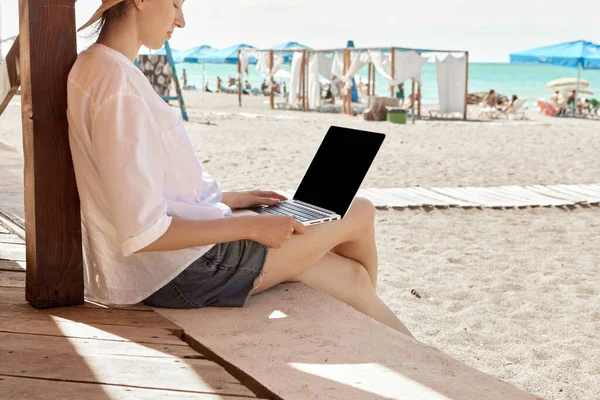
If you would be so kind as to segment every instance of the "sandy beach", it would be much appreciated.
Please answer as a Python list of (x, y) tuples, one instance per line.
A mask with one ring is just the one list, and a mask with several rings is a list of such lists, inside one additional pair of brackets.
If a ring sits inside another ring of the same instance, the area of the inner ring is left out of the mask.
[[(376, 217), (378, 246), (380, 253), (380, 280), (378, 292), (420, 341), (432, 345), (475, 368), (545, 398), (574, 400), (600, 398), (600, 279), (600, 207), (511, 209), (507, 210), (450, 209), (446, 210), (379, 210)], [(338, 115), (269, 110), (266, 98), (245, 96), (243, 109), (237, 106), (237, 96), (199, 93), (184, 92), (190, 120), (185, 126), (204, 168), (219, 180), (222, 190), (267, 189), (295, 189), (330, 124), (387, 133), (386, 141), (363, 184), (365, 188), (558, 184), (600, 183), (600, 121), (549, 118), (529, 109), (527, 121), (419, 121), (414, 125), (397, 125), (384, 122), (365, 122), (361, 118)], [(0, 140), (21, 151), (19, 96), (15, 98), (0, 120)], [(477, 108), (470, 109), (471, 118), (477, 116)], [(410, 295), (413, 288), (422, 298)]]

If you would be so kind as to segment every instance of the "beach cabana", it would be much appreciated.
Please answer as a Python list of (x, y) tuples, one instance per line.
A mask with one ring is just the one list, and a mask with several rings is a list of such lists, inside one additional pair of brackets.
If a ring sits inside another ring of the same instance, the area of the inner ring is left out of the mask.
[(510, 63), (533, 64), (547, 64), (569, 68), (574, 68), (578, 69), (578, 82), (576, 85), (576, 89), (575, 99), (580, 88), (581, 70), (600, 70), (600, 45), (587, 41), (580, 40), (547, 46), (510, 54)]
[[(395, 87), (408, 78), (412, 81), (412, 97), (419, 99), (417, 113), (421, 114), (420, 105), (421, 71), (432, 55), (445, 54), (446, 58), (437, 62), (436, 67), (438, 71), (438, 90), (440, 98), (440, 114), (450, 115), (461, 112), (465, 120), (467, 116), (468, 70), (468, 52), (463, 50), (414, 49), (399, 47), (369, 48), (347, 48), (332, 49), (298, 49), (293, 51), (288, 104), (296, 108), (300, 102), (302, 111), (317, 109), (321, 105), (320, 80), (331, 81), (335, 77), (344, 83), (344, 103), (342, 112), (352, 114), (351, 84), (354, 77), (363, 67), (369, 67), (369, 96), (375, 96), (375, 77), (377, 72), (387, 80), (391, 97), (394, 97)], [(280, 67), (282, 49), (264, 49), (251, 51), (255, 53), (268, 54), (268, 60), (263, 60), (265, 65), (262, 69), (268, 71), (268, 76), (274, 76)], [(238, 72), (244, 71), (241, 61), (238, 65)], [(273, 96), (271, 95), (271, 108), (274, 108)], [(248, 52), (244, 49), (240, 49), (240, 55)], [(240, 94), (238, 101), (241, 107), (242, 101)], [(413, 117), (415, 113), (413, 101)]]

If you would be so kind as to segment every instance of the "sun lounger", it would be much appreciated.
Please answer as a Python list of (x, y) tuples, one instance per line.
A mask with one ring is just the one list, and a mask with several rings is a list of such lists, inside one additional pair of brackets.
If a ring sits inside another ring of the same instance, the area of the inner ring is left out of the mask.
[(526, 119), (525, 111), (524, 106), (527, 100), (527, 98), (517, 99), (509, 110), (499, 110), (499, 116), (507, 119), (511, 118), (518, 119)]
[(490, 107), (486, 106), (485, 108), (484, 106), (478, 115), (478, 118), (493, 119), (499, 118), (498, 117), (499, 113), (498, 109), (494, 107)]

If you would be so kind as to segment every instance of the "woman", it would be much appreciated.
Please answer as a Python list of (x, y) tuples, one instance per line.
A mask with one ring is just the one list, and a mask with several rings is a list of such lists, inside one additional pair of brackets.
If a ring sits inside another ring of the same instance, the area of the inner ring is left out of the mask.
[(486, 94), (482, 100), (481, 105), (484, 109), (495, 109), (497, 106), (498, 101), (497, 100), (497, 96), (494, 90), (492, 89)]
[(409, 331), (376, 294), (377, 272), (377, 255), (374, 236), (374, 208), (367, 200), (357, 199), (343, 220), (306, 228), (292, 217), (269, 215), (232, 217), (232, 210), (263, 204), (272, 205), (286, 198), (270, 191), (258, 191), (222, 193), (213, 178), (202, 169), (177, 114), (155, 93), (145, 77), (133, 64), (141, 45), (158, 50), (174, 31), (185, 26), (182, 10), (183, 0), (104, 0), (102, 6), (81, 30), (98, 21), (100, 34), (97, 42), (79, 56), (69, 76), (68, 99), (69, 138), (81, 202), (84, 244), (86, 297), (106, 304), (129, 304), (143, 301), (151, 306), (182, 308), (213, 306), (245, 306), (248, 297), (286, 281), (299, 281), (333, 296), (392, 328), (409, 335)]

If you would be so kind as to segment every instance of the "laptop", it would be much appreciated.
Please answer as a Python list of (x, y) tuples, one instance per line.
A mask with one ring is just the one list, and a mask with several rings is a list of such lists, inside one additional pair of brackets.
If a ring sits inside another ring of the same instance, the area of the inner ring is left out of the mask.
[(356, 194), (385, 138), (384, 134), (332, 126), (328, 131), (302, 180), (292, 200), (283, 201), (273, 206), (260, 206), (249, 209), (253, 214), (292, 215), (305, 226), (338, 220), (344, 217), (351, 205)]

